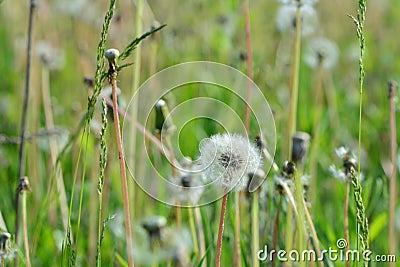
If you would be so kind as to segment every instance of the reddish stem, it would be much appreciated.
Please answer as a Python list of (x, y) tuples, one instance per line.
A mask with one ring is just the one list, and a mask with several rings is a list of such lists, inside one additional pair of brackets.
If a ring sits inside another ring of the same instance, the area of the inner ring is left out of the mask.
[(128, 262), (128, 267), (133, 267), (134, 265), (132, 254), (133, 253), (132, 238), (130, 215), (129, 201), (128, 194), (128, 186), (126, 177), (126, 173), (125, 158), (123, 149), (122, 144), (122, 140), (120, 130), (120, 125), (118, 112), (117, 93), (117, 84), (116, 79), (112, 79), (111, 83), (112, 85), (112, 98), (114, 114), (115, 130), (117, 139), (118, 151), (120, 167), (121, 180), (122, 194), (124, 205), (124, 214), (125, 226), (126, 238)]
[(217, 243), (216, 252), (215, 267), (220, 267), (221, 258), (222, 244), (222, 237), (224, 229), (224, 218), (226, 213), (226, 209), (228, 194), (228, 192), (226, 192), (223, 197), (221, 209), (220, 221), (219, 226)]

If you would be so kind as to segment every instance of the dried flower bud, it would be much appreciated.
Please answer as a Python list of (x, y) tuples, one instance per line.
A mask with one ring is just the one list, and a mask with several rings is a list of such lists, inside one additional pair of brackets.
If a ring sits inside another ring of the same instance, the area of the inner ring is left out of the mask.
[(284, 161), (282, 169), (283, 175), (285, 178), (290, 179), (292, 178), (296, 170), (295, 163), (287, 161)]
[(27, 176), (22, 176), (24, 177), (20, 177), (20, 178), (17, 190), (18, 190), (19, 193), (26, 192), (30, 192), (32, 191), (30, 185), (29, 180)]

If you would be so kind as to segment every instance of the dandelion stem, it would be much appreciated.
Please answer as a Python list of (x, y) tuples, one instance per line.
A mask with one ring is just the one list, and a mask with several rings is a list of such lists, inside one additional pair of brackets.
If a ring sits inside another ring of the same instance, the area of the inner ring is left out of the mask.
[[(396, 209), (397, 191), (396, 178), (397, 180), (396, 163), (395, 165), (396, 159), (397, 144), (396, 141), (396, 116), (395, 97), (397, 86), (394, 81), (389, 81), (389, 90), (390, 112), (390, 116), (391, 146), (390, 144), (391, 152), (392, 170), (390, 180), (389, 205), (389, 254), (394, 255), (396, 254), (397, 246), (397, 241), (395, 227)], [(395, 266), (395, 262), (391, 262), (388, 266)]]
[(291, 84), (290, 99), (289, 113), (288, 126), (288, 138), (287, 140), (289, 145), (288, 148), (288, 158), (291, 159), (291, 153), (292, 135), (296, 132), (297, 118), (297, 112), (299, 81), (299, 71), (301, 43), (301, 17), (300, 8), (298, 5), (296, 12), (296, 31), (294, 45), (294, 50), (293, 59)]
[(241, 210), (240, 205), (240, 200), (241, 196), (240, 195), (240, 191), (236, 191), (238, 192), (234, 192), (235, 212), (234, 211), (235, 219), (235, 235), (234, 242), (233, 261), (233, 265), (236, 266), (240, 267), (241, 265), (241, 260), (240, 239), (240, 232), (241, 218), (240, 214)]
[[(309, 225), (310, 230), (314, 245), (318, 260), (319, 258), (320, 260), (322, 256), (318, 237), (316, 232), (315, 227), (310, 214), (306, 205), (304, 198), (303, 199), (303, 206), (306, 219)], [(319, 261), (319, 266), (323, 267), (324, 265), (325, 264), (321, 261)], [(306, 236), (308, 237), (308, 233)], [(305, 228), (304, 228), (305, 230), (307, 229)]]
[[(278, 239), (279, 224), (280, 214), (282, 206), (282, 196), (280, 196), (277, 208), (276, 216), (274, 222), (273, 242), (273, 248), (276, 252)], [(277, 255), (273, 254), (272, 263), (272, 267), (275, 267), (276, 265), (276, 256)]]
[(259, 197), (259, 190), (256, 190), (252, 195), (252, 206), (251, 210), (252, 230), (252, 266), (254, 267), (258, 267), (259, 265), (259, 261), (257, 253), (259, 249), (259, 225), (258, 221), (259, 205), (259, 201), (258, 203)]
[[(297, 224), (298, 234), (297, 238), (298, 244), (298, 248), (297, 246), (298, 251), (304, 251), (305, 249), (304, 235), (306, 234), (304, 230), (304, 221), (305, 223), (304, 216), (304, 206), (302, 205), (304, 201), (303, 194), (303, 187), (301, 183), (301, 176), (299, 172), (295, 170), (294, 179), (295, 186), (296, 200), (296, 204), (298, 213), (297, 220)], [(306, 266), (305, 261), (301, 260), (300, 259), (299, 265), (302, 266)]]
[(21, 192), (22, 212), (22, 222), (23, 226), (24, 244), (25, 256), (26, 262), (26, 266), (29, 267), (31, 266), (29, 250), (28, 232), (27, 227), (27, 220), (26, 201), (26, 194), (25, 190), (22, 190)]
[[(21, 127), (20, 146), (18, 160), (18, 170), (17, 179), (20, 179), (24, 172), (25, 166), (25, 143), (27, 119), (28, 105), (29, 101), (30, 85), (31, 63), (31, 48), (32, 44), (33, 24), (33, 20), (34, 10), (36, 6), (35, 0), (30, 0), (28, 25), (27, 48), (26, 50), (27, 54), (26, 75), (22, 113)], [(16, 197), (16, 201), (15, 205), (16, 209), (15, 232), (15, 240), (17, 247), (19, 242), (18, 236), (19, 228), (19, 192), (17, 192)], [(15, 259), (15, 265), (18, 266), (18, 256)]]
[[(206, 251), (205, 246), (205, 236), (203, 227), (202, 222), (202, 218), (200, 210), (198, 207), (194, 207), (194, 214), (198, 231), (199, 240), (200, 258), (206, 257), (205, 256)], [(205, 258), (202, 266), (207, 266), (207, 261)]]
[(315, 107), (314, 114), (313, 129), (312, 144), (310, 154), (310, 166), (311, 184), (310, 193), (311, 191), (311, 202), (314, 206), (316, 197), (317, 190), (318, 168), (318, 157), (320, 134), (320, 125), (323, 109), (323, 87), (322, 83), (323, 77), (323, 70), (321, 65), (318, 72), (317, 81), (317, 86), (315, 96)]
[(196, 229), (195, 223), (193, 209), (195, 208), (189, 207), (188, 210), (189, 222), (192, 238), (193, 239), (194, 253), (195, 257), (197, 257), (199, 253), (199, 248)]
[(120, 173), (122, 190), (122, 194), (124, 205), (124, 211), (125, 229), (127, 250), (128, 262), (128, 267), (133, 267), (134, 265), (133, 259), (132, 234), (130, 216), (129, 200), (128, 191), (128, 186), (126, 172), (125, 159), (120, 129), (120, 124), (118, 112), (117, 91), (117, 84), (116, 77), (117, 73), (115, 71), (111, 79), (112, 91), (114, 118), (115, 131), (117, 139), (118, 152), (120, 165)]
[(220, 267), (221, 263), (222, 242), (222, 237), (224, 229), (224, 217), (225, 219), (227, 201), (229, 192), (225, 192), (225, 193), (222, 200), (221, 210), (219, 226), (217, 243), (216, 252), (215, 267)]

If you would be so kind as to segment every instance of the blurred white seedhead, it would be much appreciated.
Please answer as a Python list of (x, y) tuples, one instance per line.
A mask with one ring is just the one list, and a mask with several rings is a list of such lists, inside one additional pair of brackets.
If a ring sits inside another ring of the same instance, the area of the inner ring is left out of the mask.
[(154, 216), (147, 219), (143, 222), (141, 227), (136, 229), (137, 233), (135, 233), (135, 248), (133, 252), (134, 253), (135, 261), (139, 264), (148, 266), (168, 261), (172, 261), (175, 266), (189, 266), (190, 262), (189, 256), (192, 248), (191, 246), (192, 242), (189, 234), (187, 230), (183, 228), (179, 228), (179, 229), (168, 227), (166, 218), (162, 216)]
[(63, 68), (65, 60), (63, 51), (60, 50), (53, 47), (52, 45), (45, 41), (38, 41), (36, 44), (36, 53), (41, 63), (45, 66), (50, 70), (59, 70)]
[(293, 4), (302, 5), (309, 5), (311, 6), (315, 4), (318, 0), (277, 0), (281, 3), (285, 5)]
[[(295, 33), (297, 24), (296, 19), (296, 14), (298, 6), (294, 4), (287, 4), (289, 5), (284, 5), (279, 8), (278, 13), (276, 20), (277, 28), (280, 32), (288, 32)], [(308, 36), (313, 33), (318, 25), (318, 18), (317, 13), (314, 8), (310, 5), (300, 5), (301, 23), (301, 32), (303, 37)]]
[(339, 54), (339, 50), (336, 44), (328, 39), (323, 38), (319, 38), (311, 41), (307, 46), (304, 58), (305, 62), (312, 68), (318, 68), (323, 67), (321, 68), (329, 69), (333, 67), (337, 64)]
[(0, 232), (0, 262), (1, 266), (5, 266), (5, 262), (7, 261), (11, 261), (14, 257), (16, 253), (15, 249), (12, 248), (11, 243), (11, 234), (7, 232)]
[(200, 160), (202, 169), (206, 180), (214, 182), (218, 185), (222, 186), (225, 191), (228, 191), (232, 189), (239, 190), (243, 189), (247, 184), (246, 178), (248, 173), (255, 173), (262, 163), (261, 154), (254, 144), (253, 144), (246, 138), (240, 135), (226, 133), (224, 134), (218, 134), (202, 140), (200, 144), (200, 150), (201, 156)]
[(183, 169), (179, 172), (179, 176), (176, 178), (172, 178), (171, 181), (175, 186), (171, 186), (171, 189), (174, 193), (173, 197), (176, 202), (183, 206), (189, 206), (197, 204), (204, 190), (204, 183), (203, 178), (200, 172), (198, 172), (196, 166), (194, 166), (190, 158), (186, 157), (181, 164)]

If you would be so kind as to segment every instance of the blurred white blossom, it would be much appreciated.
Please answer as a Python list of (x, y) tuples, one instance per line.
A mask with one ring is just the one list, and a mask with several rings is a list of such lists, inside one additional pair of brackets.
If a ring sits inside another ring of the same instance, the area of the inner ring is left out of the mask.
[(305, 62), (312, 68), (322, 67), (326, 69), (329, 69), (333, 67), (337, 64), (339, 54), (339, 50), (336, 44), (328, 39), (323, 38), (319, 38), (311, 41), (307, 46), (304, 58)]
[(279, 0), (279, 2), (285, 5), (291, 4), (308, 5), (313, 5), (319, 0)]
[[(296, 30), (297, 20), (296, 22), (297, 5), (289, 4), (288, 5), (284, 5), (279, 8), (278, 13), (276, 20), (277, 28), (280, 32), (290, 32), (294, 33)], [(301, 25), (301, 32), (303, 37), (312, 34), (315, 30), (315, 29), (318, 24), (318, 20), (317, 13), (314, 8), (310, 5), (300, 5)]]
[(60, 50), (55, 48), (50, 44), (48, 42), (42, 41), (38, 41), (36, 44), (36, 53), (39, 59), (44, 66), (51, 70), (59, 70), (63, 68), (65, 60), (63, 51)]

